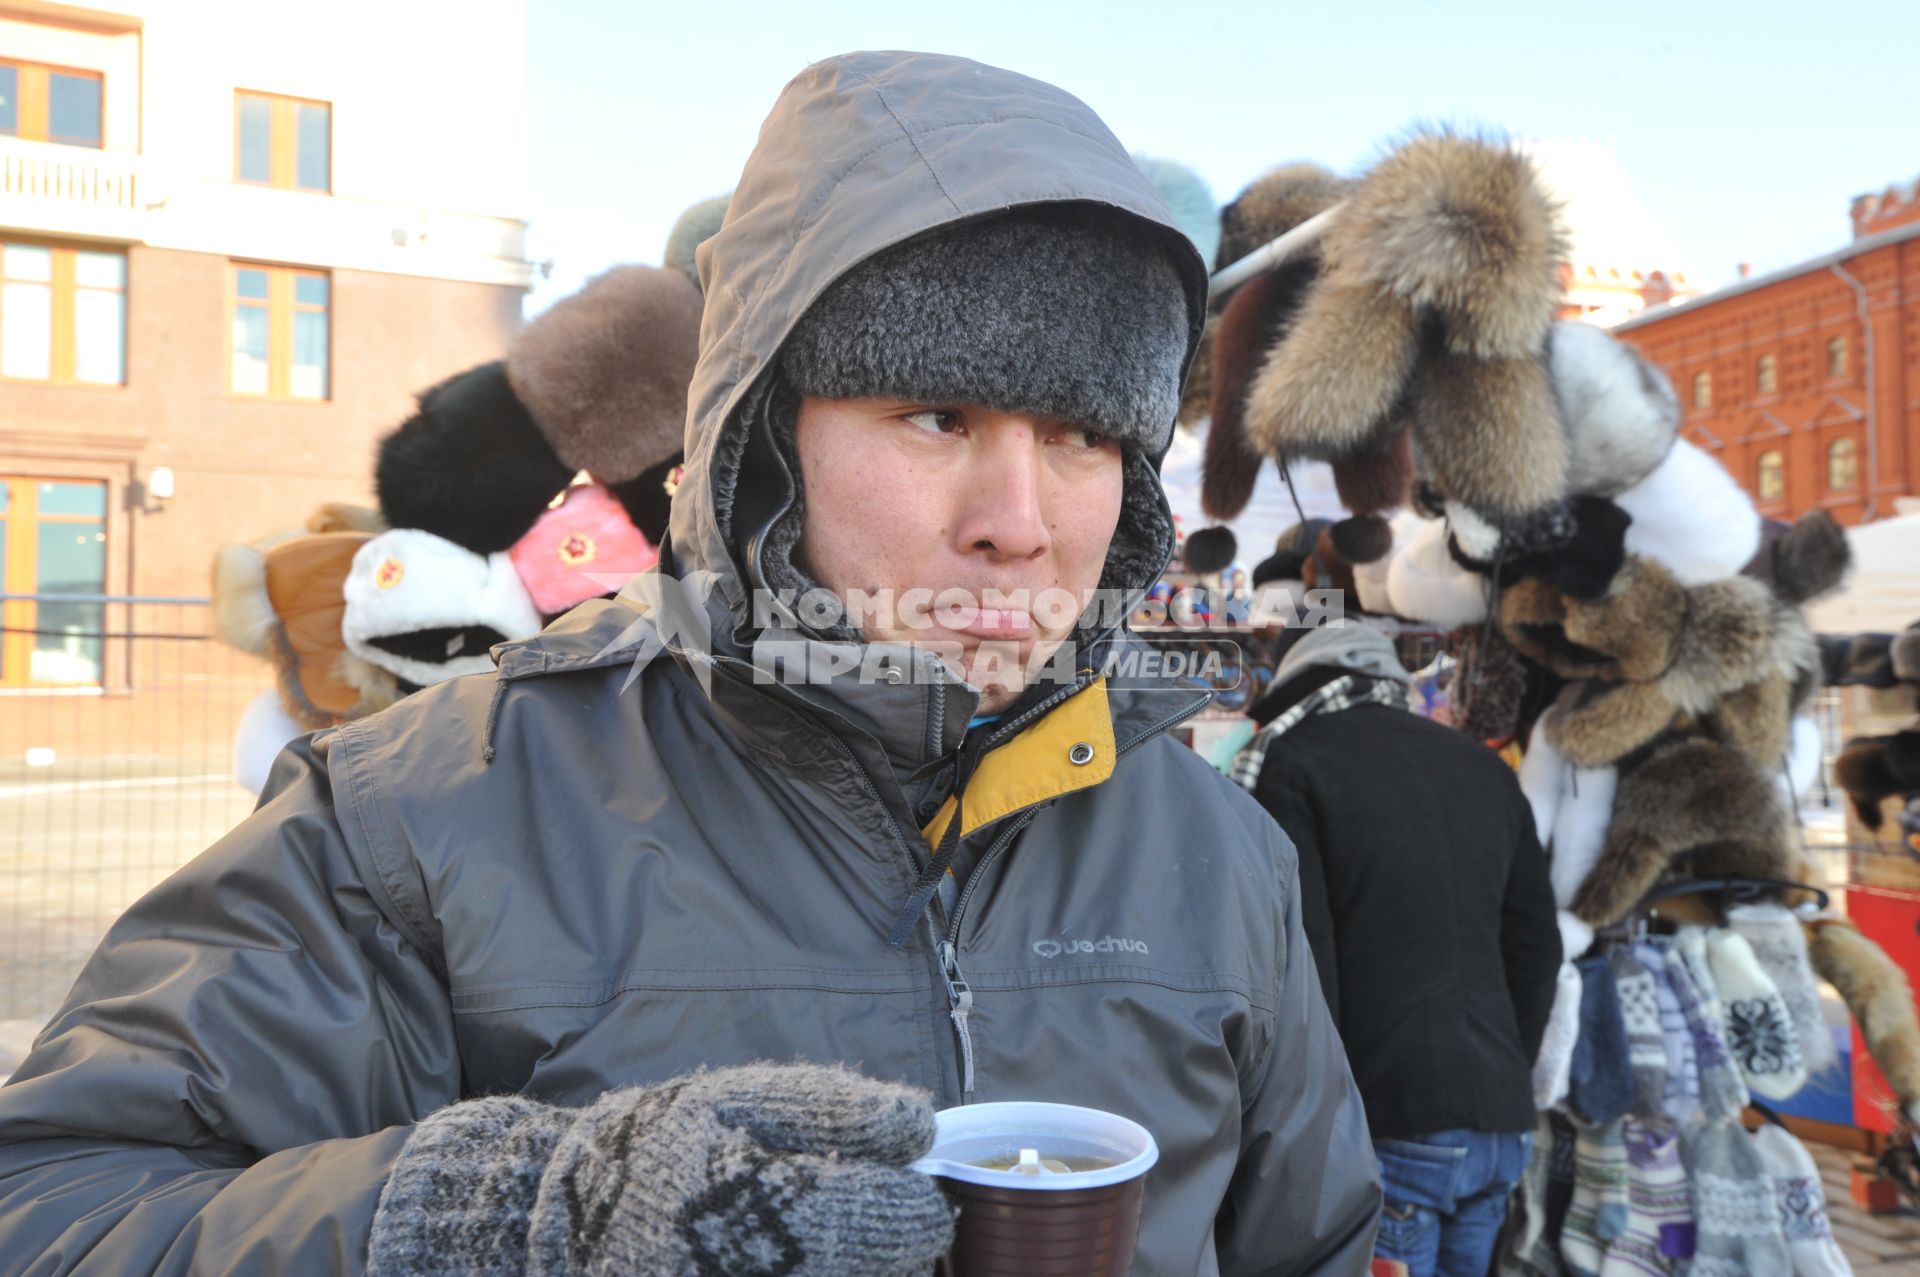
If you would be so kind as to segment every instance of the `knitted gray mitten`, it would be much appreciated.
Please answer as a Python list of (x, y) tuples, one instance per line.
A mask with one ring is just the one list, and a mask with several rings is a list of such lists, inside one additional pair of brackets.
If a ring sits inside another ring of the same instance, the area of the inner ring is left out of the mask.
[(933, 1115), (925, 1094), (833, 1066), (760, 1064), (689, 1075), (656, 1085), (609, 1092), (583, 1110), (560, 1109), (523, 1099), (496, 1098), (451, 1105), (416, 1125), (380, 1199), (369, 1245), (372, 1277), (462, 1273), (573, 1277), (642, 1273), (673, 1277), (812, 1277), (853, 1272), (888, 1277), (925, 1274), (952, 1241), (952, 1216), (933, 1180), (904, 1168), (932, 1145)]

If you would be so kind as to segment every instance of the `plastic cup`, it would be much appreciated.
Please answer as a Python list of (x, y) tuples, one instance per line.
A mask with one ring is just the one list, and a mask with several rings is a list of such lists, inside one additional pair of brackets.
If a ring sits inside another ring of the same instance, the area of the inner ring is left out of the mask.
[[(1136, 1122), (1101, 1110), (1041, 1102), (1006, 1102), (965, 1106), (938, 1112), (934, 1148), (914, 1168), (935, 1177), (958, 1212), (955, 1245), (936, 1271), (943, 1277), (1127, 1277), (1135, 1254), (1146, 1175), (1157, 1160), (1158, 1149), (1150, 1133)], [(978, 1162), (1018, 1156), (1021, 1149), (1035, 1149), (1054, 1159), (1099, 1158), (1113, 1163), (1100, 1169), (1039, 1175), (981, 1167)]]

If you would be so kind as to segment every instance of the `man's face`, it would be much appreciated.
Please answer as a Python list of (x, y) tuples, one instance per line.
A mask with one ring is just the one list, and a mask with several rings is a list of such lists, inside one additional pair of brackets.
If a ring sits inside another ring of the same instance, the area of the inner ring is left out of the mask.
[(804, 399), (800, 405), (795, 434), (806, 498), (800, 557), (817, 581), (844, 599), (854, 590), (907, 602), (862, 617), (867, 639), (932, 645), (982, 694), (981, 711), (996, 712), (1015, 700), (1025, 682), (1024, 671), (1041, 665), (1069, 633), (1099, 582), (1121, 509), (1123, 486), (1122, 448), (1075, 425), (974, 406), (937, 406), (887, 399)]

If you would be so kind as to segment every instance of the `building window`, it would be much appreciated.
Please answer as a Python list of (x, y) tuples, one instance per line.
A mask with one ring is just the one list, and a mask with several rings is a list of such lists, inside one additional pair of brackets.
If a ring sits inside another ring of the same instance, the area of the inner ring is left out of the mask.
[(118, 385), (125, 380), (126, 254), (45, 244), (8, 241), (0, 245), (0, 377), (70, 384)]
[(1768, 450), (1759, 456), (1757, 464), (1757, 498), (1763, 502), (1779, 501), (1785, 494), (1784, 461), (1782, 453), (1776, 450)]
[(29, 140), (95, 148), (103, 146), (104, 79), (99, 73), (0, 58), (0, 133)]
[(1858, 479), (1858, 461), (1857, 442), (1851, 438), (1840, 438), (1828, 446), (1827, 455), (1828, 488), (1832, 491), (1848, 491), (1856, 487)]
[(330, 395), (329, 346), (330, 277), (327, 273), (238, 264), (233, 267), (230, 388), (234, 394), (321, 401)]
[(326, 192), (331, 190), (331, 109), (328, 103), (250, 92), (235, 93), (235, 180), (287, 189)]
[(1827, 375), (1831, 378), (1843, 377), (1847, 374), (1848, 362), (1848, 342), (1844, 336), (1835, 336), (1826, 343)]
[(1775, 356), (1768, 354), (1759, 357), (1756, 364), (1756, 393), (1763, 396), (1777, 393), (1777, 366)]
[(64, 602), (52, 595), (98, 596), (105, 593), (107, 486), (100, 482), (0, 476), (0, 582), (8, 595), (36, 595), (40, 598), (10, 598), (0, 604), (0, 687), (96, 685), (101, 681), (104, 607), (96, 598)]
[(1712, 381), (1710, 372), (1704, 371), (1695, 374), (1692, 380), (1692, 402), (1695, 407), (1706, 408), (1712, 406)]

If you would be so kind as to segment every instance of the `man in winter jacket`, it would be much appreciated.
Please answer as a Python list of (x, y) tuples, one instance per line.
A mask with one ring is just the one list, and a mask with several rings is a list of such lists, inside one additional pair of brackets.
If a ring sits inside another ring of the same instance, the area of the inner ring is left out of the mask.
[[(765, 125), (722, 230), (698, 252), (707, 307), (665, 567), (498, 654), (498, 672), (446, 681), (384, 713), (290, 746), (251, 819), (121, 918), (0, 1100), (0, 1270), (45, 1273), (894, 1273), (925, 1272), (951, 1226), (931, 1182), (902, 1168), (928, 1141), (932, 1107), (1018, 1098), (1090, 1104), (1143, 1122), (1158, 1139), (1134, 1271), (1145, 1274), (1355, 1273), (1370, 1254), (1379, 1194), (1359, 1100), (1311, 967), (1292, 848), (1256, 805), (1165, 734), (1206, 697), (1108, 671), (1139, 646), (1117, 621), (1166, 564), (1173, 527), (1156, 475), (1204, 309), (1205, 269), (1127, 153), (1084, 105), (1049, 85), (954, 58), (859, 53), (813, 65), (788, 86)], [(822, 598), (946, 591), (939, 607), (843, 611)]]
[(1303, 915), (1318, 972), (1363, 1097), (1386, 1191), (1377, 1253), (1406, 1263), (1413, 1277), (1484, 1277), (1511, 1188), (1527, 1165), (1535, 1115), (1530, 1074), (1551, 1012), (1562, 947), (1548, 876), (1529, 808), (1509, 767), (1476, 740), (1407, 710), (1408, 676), (1384, 634), (1351, 621), (1294, 633), (1268, 693), (1252, 708), (1261, 729), (1236, 761), (1234, 777), (1253, 792), (1298, 847)]

